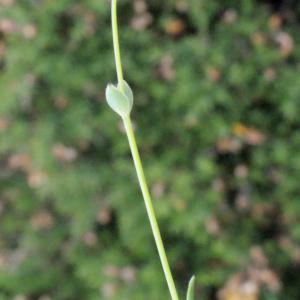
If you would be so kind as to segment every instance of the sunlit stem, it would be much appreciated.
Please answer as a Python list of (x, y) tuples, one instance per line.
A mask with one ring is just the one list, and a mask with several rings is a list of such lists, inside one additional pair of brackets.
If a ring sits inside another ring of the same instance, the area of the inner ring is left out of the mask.
[[(171, 296), (172, 300), (179, 300), (178, 294), (175, 285), (164, 247), (162, 239), (154, 209), (149, 191), (145, 176), (135, 137), (130, 116), (128, 116), (123, 118), (123, 121), (131, 151), (137, 175), (139, 183), (141, 189), (145, 204), (150, 223), (154, 238), (161, 262), (164, 273), (168, 286)], [(115, 60), (118, 80), (118, 88), (122, 91), (124, 91), (123, 77), (123, 73), (121, 60), (119, 40), (118, 33), (117, 10), (117, 0), (112, 0), (112, 23), (113, 39)]]
[(168, 285), (172, 300), (179, 300), (175, 285), (170, 268), (166, 254), (161, 235), (157, 221), (154, 209), (149, 191), (145, 177), (142, 164), (137, 146), (133, 129), (130, 117), (128, 117), (123, 119), (124, 124), (130, 147), (138, 179), (139, 183), (143, 196), (148, 216), (150, 221), (151, 227), (157, 248), (163, 269), (167, 283)]
[(117, 0), (112, 0), (112, 6), (111, 10), (112, 16), (111, 14), (112, 22), (113, 41), (114, 49), (115, 61), (117, 74), (118, 80), (118, 87), (119, 87), (121, 91), (124, 91), (123, 80), (124, 80), (122, 67), (120, 50), (119, 39), (118, 29), (117, 10)]

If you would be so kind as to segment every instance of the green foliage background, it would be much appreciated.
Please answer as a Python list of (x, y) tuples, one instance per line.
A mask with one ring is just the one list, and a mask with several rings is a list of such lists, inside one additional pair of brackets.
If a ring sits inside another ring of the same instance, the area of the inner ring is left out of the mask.
[[(133, 116), (138, 141), (170, 260), (180, 291), (184, 294), (190, 276), (195, 273), (197, 277), (198, 298), (205, 299), (240, 299), (222, 295), (220, 291), (234, 274), (242, 274), (253, 281), (252, 270), (269, 272), (269, 280), (258, 279), (261, 300), (281, 299), (290, 300), (300, 299), (300, 225), (299, 221), (300, 207), (300, 123), (299, 29), (300, 5), (295, 1), (253, 1), (147, 0), (147, 8), (143, 11), (143, 1), (119, 1), (121, 42), (126, 78), (136, 93)], [(0, 152), (1, 156), (0, 241), (0, 299), (80, 300), (113, 299), (168, 299), (168, 293), (157, 256), (126, 140), (119, 118), (106, 106), (104, 92), (107, 81), (116, 81), (111, 38), (109, 1), (97, 0), (73, 1), (2, 0), (0, 10)]]

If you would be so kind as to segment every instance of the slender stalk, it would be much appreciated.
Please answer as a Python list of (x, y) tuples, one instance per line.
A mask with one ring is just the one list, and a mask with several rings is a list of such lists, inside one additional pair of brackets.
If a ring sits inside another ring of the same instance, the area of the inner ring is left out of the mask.
[[(177, 292), (168, 261), (163, 243), (157, 220), (152, 202), (148, 187), (144, 173), (142, 164), (136, 141), (134, 133), (130, 116), (126, 116), (128, 117), (123, 117), (123, 121), (131, 151), (137, 175), (139, 183), (141, 189), (150, 223), (154, 238), (161, 262), (164, 273), (168, 286), (171, 296), (172, 300), (179, 300), (178, 294)], [(123, 74), (120, 51), (118, 32), (117, 11), (117, 0), (112, 0), (112, 23), (113, 39), (115, 60), (118, 80), (118, 88), (124, 93)]]
[(121, 91), (124, 91), (123, 82), (124, 80), (122, 67), (120, 50), (119, 39), (118, 29), (117, 10), (117, 0), (112, 0), (111, 14), (112, 24), (113, 39), (114, 51), (116, 68), (118, 80), (118, 85)]
[(168, 285), (172, 300), (179, 300), (175, 285), (170, 268), (166, 254), (161, 235), (157, 221), (151, 198), (145, 177), (141, 160), (136, 142), (134, 133), (130, 117), (128, 117), (123, 119), (124, 124), (130, 147), (138, 179), (143, 196), (148, 216), (150, 221), (151, 227), (156, 244), (165, 276)]

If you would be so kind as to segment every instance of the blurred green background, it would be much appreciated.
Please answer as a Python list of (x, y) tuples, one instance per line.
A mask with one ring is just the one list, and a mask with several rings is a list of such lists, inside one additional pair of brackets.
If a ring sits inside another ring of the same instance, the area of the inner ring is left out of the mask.
[[(183, 296), (191, 274), (197, 275), (197, 299), (210, 300), (300, 300), (300, 121), (300, 48), (299, 43), (300, 1), (284, 0), (269, 1), (247, 0), (210, 1), (198, 0), (119, 0), (120, 35), (126, 78), (135, 92), (135, 102), (132, 116), (147, 175), (170, 261), (180, 292)], [(116, 81), (110, 27), (110, 0), (0, 0), (0, 150), (1, 158), (0, 181), (0, 300), (93, 300), (102, 299), (131, 300), (157, 300), (169, 298), (134, 171), (126, 138), (119, 118), (107, 106), (104, 95), (106, 83)]]

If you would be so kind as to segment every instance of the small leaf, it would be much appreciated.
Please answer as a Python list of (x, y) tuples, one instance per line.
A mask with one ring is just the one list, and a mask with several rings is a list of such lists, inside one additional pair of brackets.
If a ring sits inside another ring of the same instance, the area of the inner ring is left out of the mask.
[(130, 114), (132, 106), (132, 102), (130, 98), (129, 98), (118, 89), (118, 88), (111, 84), (109, 84), (106, 89), (106, 99), (108, 103), (109, 106), (117, 113), (122, 117), (128, 116)]
[(130, 110), (132, 109), (133, 103), (133, 93), (131, 88), (125, 80), (123, 80), (123, 82), (124, 92), (129, 101), (130, 105)]
[(195, 276), (193, 276), (190, 281), (189, 284), (187, 293), (187, 297), (186, 300), (195, 300), (194, 296), (195, 292)]

